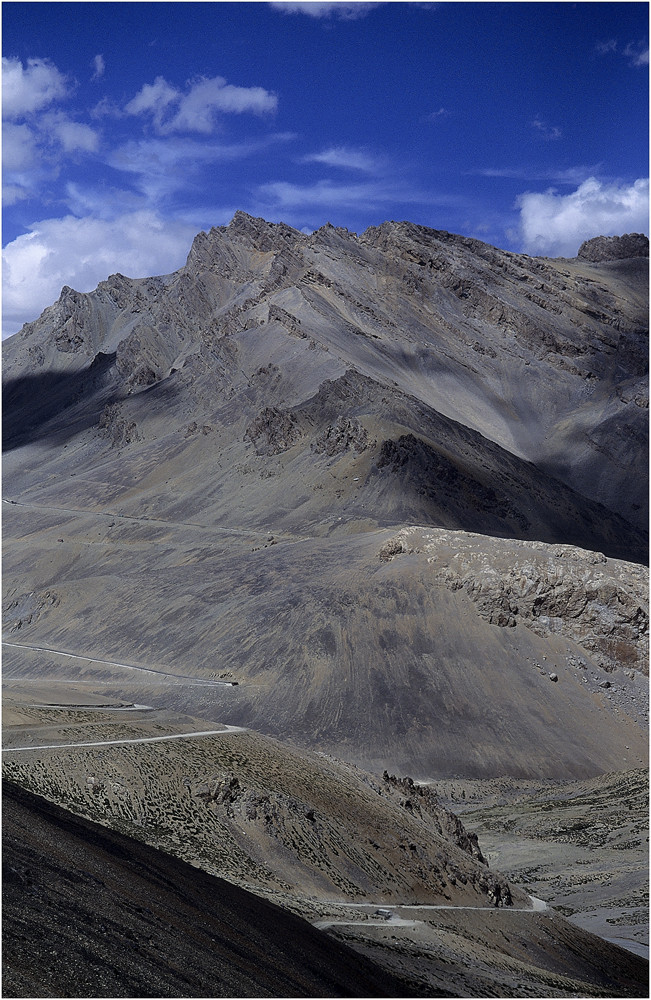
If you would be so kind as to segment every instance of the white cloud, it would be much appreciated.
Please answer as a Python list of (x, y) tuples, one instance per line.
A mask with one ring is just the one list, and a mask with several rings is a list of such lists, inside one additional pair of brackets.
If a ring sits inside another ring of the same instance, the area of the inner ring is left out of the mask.
[(591, 176), (570, 194), (560, 195), (552, 188), (542, 193), (526, 192), (518, 197), (516, 204), (520, 211), (520, 236), (525, 253), (552, 256), (575, 256), (582, 241), (598, 235), (620, 235), (630, 232), (648, 232), (649, 208), (649, 179), (638, 179), (632, 184), (604, 183)]
[(613, 37), (602, 42), (596, 43), (595, 50), (597, 54), (603, 56), (616, 51), (617, 49), (617, 41)]
[(94, 72), (91, 78), (92, 80), (96, 80), (100, 78), (104, 75), (105, 69), (105, 61), (103, 55), (99, 54), (95, 56), (91, 65), (94, 67)]
[(577, 186), (602, 170), (602, 164), (598, 163), (590, 166), (577, 166), (559, 170), (555, 169), (548, 169), (542, 170), (529, 167), (487, 168), (480, 168), (466, 172), (466, 176), (480, 176), (492, 178), (514, 179), (528, 182), (545, 181), (552, 184), (567, 184)]
[(187, 137), (173, 136), (163, 139), (152, 139), (128, 142), (111, 153), (107, 161), (110, 166), (133, 176), (136, 187), (151, 200), (155, 202), (177, 190), (187, 187), (189, 183), (209, 163), (232, 162), (258, 153), (272, 145), (289, 141), (295, 138), (294, 133), (275, 133), (260, 140), (228, 144), (200, 141)]
[(107, 118), (120, 119), (125, 117), (125, 113), (112, 98), (106, 95), (89, 111), (91, 118)]
[(99, 136), (90, 126), (71, 120), (65, 113), (60, 112), (43, 116), (40, 125), (43, 135), (48, 137), (50, 141), (58, 142), (66, 154), (77, 151), (86, 152), (96, 152), (99, 147)]
[(636, 67), (649, 66), (649, 49), (648, 44), (641, 43), (635, 44), (629, 43), (624, 50), (623, 54), (629, 61), (632, 66)]
[(181, 99), (178, 113), (168, 126), (171, 131), (195, 131), (209, 134), (214, 128), (214, 112), (239, 113), (247, 112), (262, 114), (276, 110), (277, 98), (262, 87), (241, 87), (228, 84), (224, 78), (217, 77), (209, 79), (203, 79), (195, 83), (188, 94)]
[(3, 184), (2, 189), (2, 202), (4, 206), (10, 206), (29, 197), (29, 193), (28, 189), (18, 184)]
[(354, 20), (365, 16), (372, 10), (380, 5), (380, 3), (368, 2), (343, 2), (339, 0), (339, 2), (271, 2), (270, 6), (285, 14), (304, 14), (314, 18), (328, 18), (332, 16), (345, 20)]
[(629, 42), (624, 48), (620, 48), (618, 41), (612, 38), (596, 44), (595, 49), (596, 55), (603, 56), (613, 53), (619, 53), (628, 60), (630, 66), (637, 67), (649, 66), (649, 47), (647, 42), (643, 41), (639, 41), (635, 43)]
[(539, 117), (537, 117), (531, 122), (531, 126), (540, 132), (540, 133), (544, 139), (552, 141), (560, 138), (562, 134), (561, 130), (558, 127), (549, 125)]
[(118, 271), (132, 277), (141, 277), (170, 272), (183, 265), (196, 231), (195, 224), (183, 221), (165, 220), (156, 212), (142, 210), (124, 214), (113, 220), (72, 217), (47, 219), (33, 225), (31, 231), (10, 242), (3, 251), (3, 337), (17, 332), (23, 323), (35, 319), (45, 307), (57, 299), (64, 283), (80, 291), (90, 291), (110, 274)]
[(391, 177), (384, 180), (344, 184), (337, 184), (327, 180), (320, 180), (312, 184), (302, 185), (282, 181), (263, 184), (258, 189), (259, 205), (256, 210), (273, 212), (276, 216), (285, 212), (284, 221), (292, 222), (289, 213), (304, 213), (321, 214), (342, 209), (367, 211), (381, 208), (388, 202), (394, 206), (412, 204), (445, 206), (458, 208), (466, 205), (465, 200), (453, 195), (443, 195), (410, 187), (408, 183), (401, 184)]
[(137, 115), (151, 113), (155, 123), (160, 128), (163, 115), (170, 104), (178, 100), (180, 93), (161, 76), (157, 76), (153, 84), (145, 84), (135, 97), (126, 105), (125, 110), (129, 115)]
[(28, 59), (26, 69), (20, 59), (2, 57), (2, 97), (3, 117), (11, 119), (18, 118), (42, 109), (56, 100), (64, 98), (67, 93), (66, 79), (52, 62), (44, 59)]
[(261, 87), (241, 87), (230, 84), (222, 77), (202, 78), (194, 82), (184, 95), (159, 75), (152, 85), (144, 85), (142, 89), (125, 107), (126, 112), (132, 115), (151, 114), (156, 128), (163, 134), (181, 131), (209, 134), (215, 129), (215, 113), (245, 113), (264, 114), (275, 110), (277, 106), (277, 97)]
[(331, 147), (321, 152), (307, 155), (302, 158), (301, 162), (315, 162), (330, 166), (372, 173), (378, 168), (375, 160), (365, 152), (345, 147)]
[(5, 122), (2, 129), (2, 162), (4, 171), (23, 171), (33, 164), (36, 153), (36, 139), (34, 133), (28, 125)]
[(344, 207), (355, 208), (372, 203), (391, 201), (398, 199), (398, 194), (390, 184), (365, 183), (351, 184), (335, 184), (327, 180), (321, 180), (311, 185), (302, 185), (281, 181), (261, 185), (259, 192), (263, 198), (268, 198), (278, 209), (289, 208), (293, 209), (310, 208), (340, 208)]

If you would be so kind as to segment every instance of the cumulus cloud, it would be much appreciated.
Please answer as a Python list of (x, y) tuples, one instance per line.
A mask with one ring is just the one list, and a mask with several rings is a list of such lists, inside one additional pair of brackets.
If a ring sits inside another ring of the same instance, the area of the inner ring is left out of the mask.
[(75, 120), (54, 105), (70, 96), (66, 79), (54, 64), (45, 59), (28, 59), (25, 65), (19, 59), (3, 57), (3, 205), (10, 205), (41, 192), (45, 183), (58, 175), (64, 155), (75, 153), (96, 153), (99, 148), (99, 135), (89, 126)]
[(271, 7), (285, 14), (303, 14), (317, 19), (334, 17), (344, 20), (354, 20), (364, 17), (372, 10), (381, 4), (376, 2), (342, 2), (337, 2), (270, 2)]
[(321, 152), (305, 155), (300, 162), (313, 162), (335, 167), (358, 170), (371, 173), (377, 169), (377, 162), (369, 155), (363, 151), (342, 147), (331, 147)]
[(165, 220), (155, 211), (141, 210), (126, 213), (113, 220), (69, 216), (44, 220), (33, 225), (29, 232), (10, 242), (3, 251), (3, 337), (17, 332), (25, 322), (35, 319), (45, 307), (57, 299), (64, 283), (80, 291), (90, 291), (110, 274), (119, 271), (131, 277), (141, 277), (173, 271), (183, 265), (197, 228), (192, 222)]
[(153, 84), (145, 84), (138, 93), (125, 107), (125, 111), (130, 115), (151, 114), (156, 125), (161, 127), (163, 115), (170, 104), (178, 100), (180, 93), (161, 76), (157, 76)]
[(126, 106), (125, 111), (131, 115), (151, 114), (155, 126), (161, 134), (182, 131), (208, 134), (214, 130), (216, 113), (245, 113), (263, 114), (276, 111), (277, 97), (261, 87), (242, 87), (229, 84), (223, 77), (201, 78), (193, 83), (187, 93), (183, 94), (159, 75), (152, 85), (146, 84)]
[(606, 183), (592, 177), (585, 181), (573, 192), (563, 195), (551, 188), (542, 193), (526, 192), (517, 197), (516, 205), (520, 211), (520, 237), (523, 249), (526, 253), (553, 256), (575, 256), (582, 241), (598, 235), (619, 235), (630, 232), (648, 232), (649, 204), (649, 179), (639, 179), (631, 184)]
[(40, 110), (65, 97), (68, 89), (66, 79), (52, 62), (45, 59), (28, 59), (25, 67), (20, 59), (2, 57), (2, 98), (3, 118), (16, 119)]

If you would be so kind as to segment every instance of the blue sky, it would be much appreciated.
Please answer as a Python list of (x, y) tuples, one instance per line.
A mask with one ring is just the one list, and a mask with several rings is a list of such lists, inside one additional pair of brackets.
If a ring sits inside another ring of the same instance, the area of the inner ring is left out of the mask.
[(57, 298), (64, 283), (85, 292), (116, 270), (133, 277), (173, 271), (183, 264), (195, 232), (228, 223), (237, 208), (309, 232), (329, 221), (357, 232), (388, 219), (400, 219), (476, 237), (506, 249), (544, 255), (574, 255), (583, 239), (596, 235), (648, 230), (648, 5), (644, 3), (4, 3), (3, 10), (3, 333), (8, 336)]

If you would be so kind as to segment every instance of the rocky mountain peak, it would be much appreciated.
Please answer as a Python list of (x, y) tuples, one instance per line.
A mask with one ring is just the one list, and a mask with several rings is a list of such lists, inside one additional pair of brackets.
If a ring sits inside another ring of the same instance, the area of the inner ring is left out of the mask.
[(649, 238), (643, 234), (635, 233), (618, 236), (597, 236), (582, 243), (577, 256), (582, 259), (592, 262), (601, 262), (649, 256)]
[(260, 217), (254, 217), (238, 209), (234, 215), (227, 229), (229, 236), (235, 235), (249, 241), (253, 247), (260, 250), (275, 249), (285, 240), (301, 238), (303, 234), (292, 227), (282, 222), (268, 222)]
[(235, 246), (261, 252), (281, 251), (291, 243), (305, 238), (303, 234), (284, 223), (273, 223), (237, 210), (228, 226), (212, 227), (208, 232), (204, 231), (199, 232), (194, 240), (186, 262), (186, 267), (193, 269), (209, 268), (219, 261), (231, 257)]

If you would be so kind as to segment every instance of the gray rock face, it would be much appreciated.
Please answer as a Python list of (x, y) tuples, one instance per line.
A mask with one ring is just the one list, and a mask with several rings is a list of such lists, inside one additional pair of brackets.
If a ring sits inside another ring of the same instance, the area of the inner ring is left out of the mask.
[(481, 616), (492, 625), (510, 629), (522, 625), (541, 636), (562, 635), (580, 643), (603, 669), (611, 671), (622, 665), (648, 673), (649, 635), (648, 572), (645, 567), (609, 560), (600, 553), (587, 552), (570, 546), (552, 546), (523, 541), (515, 543), (493, 538), (490, 543), (477, 536), (443, 531), (428, 531), (414, 527), (400, 532), (383, 546), (378, 553), (380, 560), (389, 561), (405, 553), (425, 553), (435, 579), (454, 591), (461, 590), (471, 598)]
[(578, 257), (593, 262), (610, 261), (649, 256), (649, 240), (647, 236), (637, 233), (609, 237), (599, 236), (583, 242), (578, 252)]

